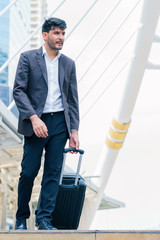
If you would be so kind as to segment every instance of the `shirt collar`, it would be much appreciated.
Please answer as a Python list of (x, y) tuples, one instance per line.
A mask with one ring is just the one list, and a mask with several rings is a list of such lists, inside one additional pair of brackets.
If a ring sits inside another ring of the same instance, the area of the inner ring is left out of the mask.
[[(45, 55), (49, 56), (48, 55), (48, 54), (46, 50), (44, 44), (42, 47), (42, 56)], [(61, 52), (59, 50), (58, 53), (56, 57), (57, 58), (59, 59), (60, 55), (61, 57)]]

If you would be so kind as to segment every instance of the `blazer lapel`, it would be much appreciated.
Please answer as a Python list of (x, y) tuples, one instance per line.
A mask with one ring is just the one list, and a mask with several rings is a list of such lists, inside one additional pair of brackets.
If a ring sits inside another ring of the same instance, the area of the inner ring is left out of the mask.
[(48, 85), (48, 81), (47, 72), (45, 60), (43, 55), (42, 57), (42, 46), (39, 50), (38, 48), (37, 55), (37, 60), (42, 72), (42, 73), (47, 85)]

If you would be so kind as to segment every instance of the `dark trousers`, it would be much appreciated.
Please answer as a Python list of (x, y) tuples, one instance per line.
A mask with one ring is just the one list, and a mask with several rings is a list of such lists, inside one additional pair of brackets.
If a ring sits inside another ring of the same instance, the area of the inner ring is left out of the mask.
[(44, 148), (45, 150), (44, 169), (42, 181), (41, 186), (41, 202), (38, 210), (36, 216), (36, 221), (39, 222), (43, 219), (50, 221), (52, 219), (51, 214), (55, 206), (56, 197), (58, 192), (59, 185), (59, 181), (63, 158), (63, 150), (66, 143), (68, 137), (68, 133), (64, 115), (64, 112), (58, 112), (54, 113), (43, 114), (41, 118), (45, 123), (48, 129), (48, 138), (39, 138), (34, 134), (30, 137), (25, 137), (24, 146), (24, 152), (22, 162), (21, 164), (22, 168), (20, 175), (18, 187), (18, 207), (16, 215), (16, 219), (24, 219), (29, 218), (30, 214), (29, 203), (31, 196), (34, 180), (37, 175), (41, 165), (41, 159)]

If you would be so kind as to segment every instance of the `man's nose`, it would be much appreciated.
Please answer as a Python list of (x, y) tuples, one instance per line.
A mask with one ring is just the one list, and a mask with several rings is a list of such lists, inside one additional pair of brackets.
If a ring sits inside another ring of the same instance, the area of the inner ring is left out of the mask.
[(60, 34), (59, 37), (59, 39), (63, 40), (64, 39), (64, 35), (62, 34)]

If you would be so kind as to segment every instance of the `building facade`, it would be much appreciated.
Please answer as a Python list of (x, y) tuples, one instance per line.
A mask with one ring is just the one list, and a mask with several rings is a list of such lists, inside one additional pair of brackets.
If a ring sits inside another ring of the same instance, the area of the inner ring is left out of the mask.
[[(0, 48), (0, 67), (2, 67), (5, 62), (13, 56), (15, 55), (15, 56), (12, 61), (10, 61), (8, 65), (0, 74), (0, 99), (8, 106), (12, 100), (12, 89), (17, 63), (19, 58), (19, 54), (16, 54), (18, 50), (23, 43), (30, 34), (30, 0), (26, 1), (27, 0), (21, 0), (23, 1), (18, 1), (13, 4), (1, 17), (0, 15), (0, 27), (1, 31), (0, 40), (1, 43)], [(4, 9), (10, 4), (10, 0), (0, 0), (0, 12)], [(26, 45), (23, 50), (24, 50), (30, 47), (30, 43), (26, 44)]]
[[(7, 61), (9, 54), (9, 12), (6, 12), (5, 14), (1, 16), (0, 21), (0, 27), (2, 33), (3, 31), (3, 34), (0, 34), (0, 67)], [(8, 78), (8, 67), (1, 73), (0, 74), (0, 97), (5, 104), (8, 105), (9, 101), (9, 97)], [(0, 0), (0, 12), (9, 4), (9, 0), (3, 1), (4, 0)]]
[(39, 48), (43, 43), (43, 41), (41, 31), (41, 27), (40, 27), (42, 22), (43, 22), (47, 15), (47, 0), (31, 0), (31, 33), (35, 31), (38, 27), (39, 29), (36, 33), (32, 38), (30, 44), (31, 49)]

